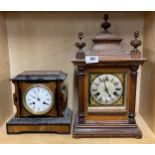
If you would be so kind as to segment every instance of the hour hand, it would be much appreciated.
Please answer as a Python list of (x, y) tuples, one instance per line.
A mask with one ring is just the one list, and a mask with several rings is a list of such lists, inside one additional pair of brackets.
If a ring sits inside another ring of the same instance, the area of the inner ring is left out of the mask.
[(105, 90), (110, 98), (111, 98), (111, 94), (110, 94), (108, 89), (106, 87)]
[(108, 89), (105, 89), (105, 90), (110, 98), (113, 100), (112, 96), (110, 95), (112, 94), (110, 94)]
[(110, 94), (105, 82), (105, 80), (103, 80), (105, 88), (105, 92), (107, 93), (110, 98), (111, 98), (111, 94)]

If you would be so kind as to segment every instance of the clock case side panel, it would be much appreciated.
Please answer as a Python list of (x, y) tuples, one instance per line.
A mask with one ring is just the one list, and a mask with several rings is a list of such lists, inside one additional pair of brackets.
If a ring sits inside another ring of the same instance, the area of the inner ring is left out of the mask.
[[(130, 89), (130, 68), (126, 67), (118, 67), (120, 68), (114, 67), (97, 67), (93, 67), (89, 68), (89, 67), (86, 69), (85, 76), (85, 95), (84, 101), (85, 105), (84, 109), (85, 113), (85, 121), (92, 121), (114, 120), (128, 120), (129, 105)], [(128, 89), (124, 91), (126, 95), (124, 99), (125, 101), (125, 109), (118, 111), (114, 109), (115, 110), (107, 111), (100, 111), (96, 110), (92, 111), (89, 111), (88, 106), (89, 108), (89, 100), (90, 96), (89, 89), (89, 74), (92, 73), (97, 73), (101, 74), (106, 72), (111, 73), (121, 72), (126, 74), (126, 79), (125, 77), (126, 82), (125, 87)]]
[(56, 82), (58, 90), (57, 91), (57, 95), (56, 93), (57, 97), (57, 102), (56, 100), (57, 104), (56, 102), (57, 106), (58, 116), (63, 117), (64, 116), (64, 112), (67, 106), (68, 96), (68, 92), (66, 83), (63, 81), (58, 81)]
[(21, 117), (21, 100), (22, 102), (20, 87), (19, 82), (15, 81), (13, 81), (13, 83), (15, 87), (15, 91), (13, 95), (14, 104), (16, 108), (15, 118), (16, 117), (17, 118)]

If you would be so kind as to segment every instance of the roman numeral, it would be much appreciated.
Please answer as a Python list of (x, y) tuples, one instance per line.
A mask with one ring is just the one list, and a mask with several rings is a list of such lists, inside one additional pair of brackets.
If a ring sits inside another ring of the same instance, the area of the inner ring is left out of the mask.
[(31, 103), (28, 104), (31, 105), (33, 105), (31, 104), (35, 105), (35, 102), (31, 102)]
[(33, 98), (37, 98), (35, 96), (31, 95), (29, 95)]
[(114, 95), (117, 97), (119, 97), (119, 94), (117, 92), (113, 92), (113, 96)]
[(102, 97), (99, 97), (98, 101), (99, 99), (100, 103), (102, 101)]
[(108, 79), (110, 78), (106, 75), (104, 79), (106, 81), (110, 80)]
[(114, 84), (116, 87), (119, 83), (120, 82), (114, 82)]
[(122, 89), (120, 88), (115, 88), (116, 91), (120, 91)]
[(114, 76), (111, 80), (112, 83), (114, 79)]
[(114, 101), (113, 97), (111, 97), (112, 101)]
[(38, 92), (40, 91), (39, 87), (37, 88)]
[(102, 82), (103, 82), (103, 79), (99, 78), (99, 81)]
[(96, 97), (100, 95), (100, 93), (98, 92), (95, 94), (93, 95)]
[(93, 83), (97, 86), (99, 86), (99, 84), (97, 83)]
[(108, 103), (108, 99), (105, 99), (105, 103)]
[(33, 93), (37, 94), (36, 90), (33, 89)]
[(92, 89), (93, 92), (94, 90), (94, 92), (98, 90), (96, 89)]

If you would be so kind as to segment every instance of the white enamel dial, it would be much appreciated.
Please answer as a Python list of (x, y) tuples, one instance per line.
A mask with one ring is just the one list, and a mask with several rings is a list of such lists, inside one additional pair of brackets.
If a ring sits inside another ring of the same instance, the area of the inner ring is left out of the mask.
[(23, 97), (23, 102), (25, 107), (29, 112), (33, 114), (40, 115), (47, 113), (53, 106), (54, 102), (54, 97), (52, 91), (47, 87), (43, 85), (39, 84), (34, 84), (36, 85), (33, 85), (27, 89)]
[(123, 89), (122, 84), (120, 80), (117, 76), (110, 74), (103, 74), (95, 78), (91, 85), (90, 90), (91, 95), (94, 100), (98, 103), (103, 105), (107, 105), (112, 104), (117, 101), (118, 101), (120, 97), (122, 94)]

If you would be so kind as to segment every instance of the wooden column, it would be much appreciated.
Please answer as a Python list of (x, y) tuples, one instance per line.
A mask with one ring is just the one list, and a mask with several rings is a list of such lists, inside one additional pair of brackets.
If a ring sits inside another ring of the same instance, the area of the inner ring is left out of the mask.
[(139, 65), (132, 65), (131, 68), (131, 83), (130, 90), (131, 94), (130, 99), (130, 104), (128, 116), (128, 122), (131, 124), (135, 124), (135, 109), (136, 95), (136, 91), (137, 77), (137, 71), (139, 67)]
[[(128, 116), (128, 121), (130, 124), (134, 124), (136, 123), (135, 120), (135, 109), (136, 95), (137, 79), (137, 71), (139, 67), (139, 64), (133, 64), (133, 66), (132, 64), (130, 68), (131, 70), (131, 83), (130, 90), (131, 94), (130, 99), (130, 104)], [(141, 53), (138, 48), (141, 44), (141, 42), (142, 41), (138, 40), (139, 35), (139, 31), (135, 31), (133, 35), (134, 37), (134, 38), (130, 43), (131, 46), (133, 46), (133, 48), (130, 53), (131, 54), (131, 58), (134, 59), (141, 59)]]
[[(78, 98), (78, 116), (79, 122), (83, 122), (84, 120), (84, 70), (85, 70), (84, 66), (80, 66), (82, 65), (78, 66), (77, 66), (78, 86), (78, 93), (79, 91)], [(83, 32), (78, 32), (78, 35), (77, 33), (79, 41), (75, 43), (75, 46), (79, 49), (76, 53), (76, 59), (78, 60), (85, 59), (85, 54), (83, 50), (83, 49), (86, 45), (86, 43), (82, 41), (82, 40), (84, 36)]]
[(78, 112), (79, 120), (80, 122), (84, 120), (84, 72), (85, 68), (82, 66), (78, 66), (78, 70), (77, 74), (78, 78), (78, 94), (79, 92), (78, 97)]

